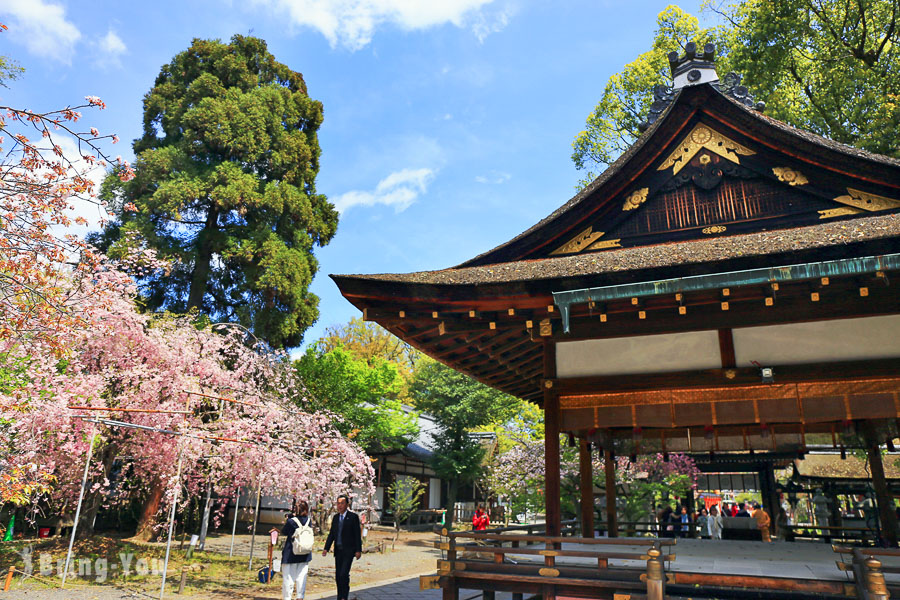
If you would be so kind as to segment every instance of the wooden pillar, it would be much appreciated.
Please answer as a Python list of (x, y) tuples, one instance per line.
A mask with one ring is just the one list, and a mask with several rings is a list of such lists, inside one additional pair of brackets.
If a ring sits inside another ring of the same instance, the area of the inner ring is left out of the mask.
[(898, 522), (892, 497), (887, 487), (879, 442), (873, 422), (865, 421), (864, 436), (872, 477), (872, 483), (875, 493), (881, 525), (883, 539), (893, 547), (898, 545)]
[[(605, 477), (608, 536), (612, 538), (618, 537), (616, 498), (615, 459), (615, 454), (611, 448), (604, 448)], [(612, 444), (612, 436), (608, 444)]]
[(551, 536), (559, 536), (561, 531), (560, 482), (560, 446), (559, 442), (560, 428), (560, 416), (559, 397), (552, 385), (556, 375), (556, 355), (554, 342), (546, 339), (543, 343), (543, 369), (545, 381), (544, 390), (545, 444), (545, 505), (546, 535)]
[(581, 439), (579, 447), (579, 462), (581, 505), (582, 537), (589, 538), (594, 538), (594, 509), (593, 480), (591, 448), (590, 443), (585, 439)]
[(764, 466), (764, 472), (767, 483), (768, 496), (763, 498), (763, 502), (764, 508), (770, 516), (772, 523), (772, 530), (774, 533), (774, 526), (781, 505), (779, 495), (777, 489), (778, 487), (774, 471), (774, 464), (770, 462)]
[[(694, 517), (698, 512), (696, 509), (696, 501), (693, 489), (688, 489), (685, 498), (685, 505), (687, 506), (688, 514)], [(690, 528), (689, 537), (696, 538), (700, 536), (700, 534), (696, 525), (696, 521), (692, 521), (693, 524)]]

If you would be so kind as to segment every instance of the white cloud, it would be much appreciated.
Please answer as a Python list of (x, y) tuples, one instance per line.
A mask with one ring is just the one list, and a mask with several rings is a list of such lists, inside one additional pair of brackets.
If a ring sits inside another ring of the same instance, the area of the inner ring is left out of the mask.
[(106, 35), (100, 41), (100, 49), (115, 55), (119, 55), (127, 52), (127, 48), (123, 41), (111, 28)]
[(331, 199), (338, 211), (343, 213), (352, 206), (369, 206), (380, 205), (393, 206), (396, 212), (401, 212), (407, 208), (422, 194), (426, 192), (428, 186), (436, 172), (428, 167), (419, 169), (405, 169), (393, 172), (378, 183), (373, 191), (356, 190), (347, 192)]
[(481, 43), (491, 34), (502, 31), (508, 24), (514, 12), (511, 6), (507, 6), (491, 14), (481, 12), (476, 15), (471, 25), (472, 31)]
[(76, 26), (66, 19), (65, 8), (59, 4), (48, 3), (43, 0), (4, 0), (3, 11), (12, 17), (9, 30), (12, 38), (21, 43), (33, 54), (59, 61), (66, 64), (71, 64), (75, 44), (83, 36)]
[(127, 47), (123, 40), (110, 28), (106, 35), (99, 39), (95, 44), (98, 54), (95, 61), (99, 66), (106, 67), (121, 67), (120, 57), (127, 52)]
[(494, 0), (440, 0), (434, 1), (412, 0), (253, 0), (257, 4), (261, 4), (286, 13), (295, 25), (312, 27), (322, 33), (334, 47), (340, 44), (351, 50), (359, 50), (371, 42), (375, 29), (384, 24), (392, 24), (406, 30), (424, 29), (449, 23), (459, 27), (470, 27), (480, 40), (490, 33), (501, 30), (508, 18), (506, 12), (502, 12), (503, 19), (499, 20), (495, 16), (487, 17), (481, 14), (481, 8)]
[(483, 184), (502, 184), (511, 179), (511, 174), (505, 172), (491, 171), (490, 175), (480, 175), (475, 177), (475, 182)]

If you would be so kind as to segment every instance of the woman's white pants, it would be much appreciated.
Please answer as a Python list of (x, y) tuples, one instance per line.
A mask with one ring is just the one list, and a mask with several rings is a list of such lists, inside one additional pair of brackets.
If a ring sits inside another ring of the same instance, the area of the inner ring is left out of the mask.
[[(292, 600), (304, 598), (309, 564), (308, 561), (303, 563), (290, 563), (281, 565), (281, 571), (283, 583), (282, 595), (284, 600)], [(295, 586), (296, 586), (296, 596), (293, 595)]]

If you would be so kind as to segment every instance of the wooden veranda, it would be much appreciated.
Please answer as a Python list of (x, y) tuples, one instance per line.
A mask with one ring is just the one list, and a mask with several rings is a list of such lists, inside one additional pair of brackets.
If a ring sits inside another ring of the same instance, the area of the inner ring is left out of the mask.
[[(535, 226), (506, 243), (451, 269), (406, 274), (332, 275), (343, 295), (370, 319), (426, 353), (488, 385), (542, 405), (545, 418), (546, 516), (545, 551), (555, 553), (560, 531), (559, 434), (569, 433), (578, 439), (581, 461), (583, 535), (594, 537), (591, 453), (605, 455), (607, 490), (615, 490), (614, 457), (651, 452), (705, 453), (712, 461), (763, 452), (802, 456), (810, 439), (839, 448), (860, 447), (868, 454), (885, 543), (897, 545), (897, 519), (884, 477), (879, 446), (897, 435), (900, 401), (900, 288), (892, 284), (900, 265), (900, 161), (841, 145), (765, 117), (735, 76), (717, 79), (708, 49), (688, 48), (686, 55), (672, 58), (675, 89), (659, 90), (644, 133), (627, 152), (589, 186)], [(600, 598), (610, 597), (612, 587), (593, 583), (570, 589), (561, 585), (542, 588), (545, 598), (561, 593)], [(500, 552), (494, 568), (510, 577), (482, 579), (485, 591), (514, 581)], [(452, 599), (464, 574), (452, 567), (439, 581)], [(609, 532), (615, 536), (615, 493), (608, 493)], [(531, 586), (547, 585), (547, 575), (519, 574)], [(614, 581), (615, 573), (600, 566), (595, 579)], [(698, 71), (692, 85), (683, 75)], [(778, 502), (773, 490), (764, 503)]]

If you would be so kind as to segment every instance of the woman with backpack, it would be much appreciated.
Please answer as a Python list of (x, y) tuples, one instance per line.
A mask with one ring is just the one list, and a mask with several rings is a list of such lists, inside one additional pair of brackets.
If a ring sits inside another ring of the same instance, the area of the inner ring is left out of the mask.
[[(284, 600), (304, 599), (305, 595), (305, 590), (309, 564), (311, 560), (313, 537), (312, 525), (309, 516), (309, 507), (307, 502), (302, 500), (296, 503), (295, 510), (288, 514), (286, 522), (281, 532), (285, 537), (285, 544), (282, 552), (281, 571), (283, 583), (282, 595)], [(297, 595), (293, 596), (295, 586)]]

